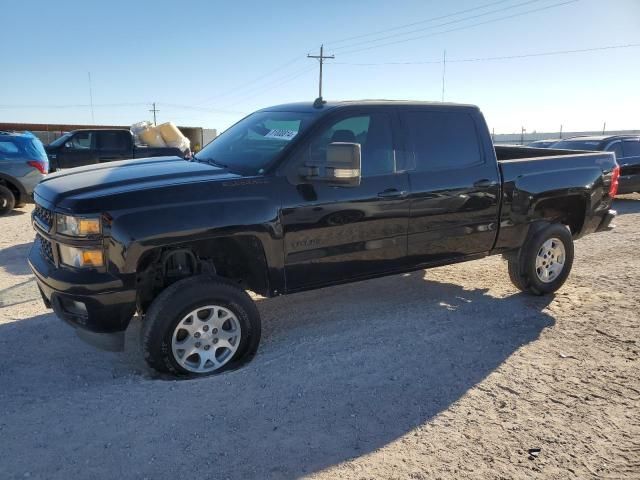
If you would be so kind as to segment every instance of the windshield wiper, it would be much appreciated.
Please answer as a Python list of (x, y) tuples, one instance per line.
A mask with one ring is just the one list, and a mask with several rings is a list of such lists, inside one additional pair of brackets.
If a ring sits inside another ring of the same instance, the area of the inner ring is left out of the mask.
[(223, 168), (228, 168), (228, 166), (223, 164), (219, 163), (212, 159), (203, 159), (199, 158), (194, 154), (193, 153), (192, 158), (193, 160), (198, 162), (201, 163), (208, 163), (208, 164)]
[(210, 159), (206, 160), (206, 162), (212, 165), (223, 168), (228, 168), (228, 165), (227, 165), (217, 162), (213, 159)]

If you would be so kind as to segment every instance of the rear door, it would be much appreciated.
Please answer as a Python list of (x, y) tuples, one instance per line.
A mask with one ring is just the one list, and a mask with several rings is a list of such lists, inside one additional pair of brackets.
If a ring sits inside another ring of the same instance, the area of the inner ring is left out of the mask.
[(98, 152), (96, 142), (96, 131), (78, 131), (71, 136), (60, 149), (57, 156), (57, 161), (59, 168), (69, 168), (98, 163)]
[(115, 130), (111, 131), (106, 130), (102, 131), (96, 131), (97, 135), (98, 157), (100, 162), (106, 162), (133, 158), (133, 146), (130, 132), (122, 130)]
[(411, 263), (416, 264), (437, 262), (489, 251), (494, 246), (499, 212), (500, 179), (495, 156), (490, 157), (482, 144), (484, 122), (480, 113), (471, 109), (453, 109), (424, 107), (402, 111), (401, 119), (410, 166), (411, 201), (408, 236), (408, 256)]

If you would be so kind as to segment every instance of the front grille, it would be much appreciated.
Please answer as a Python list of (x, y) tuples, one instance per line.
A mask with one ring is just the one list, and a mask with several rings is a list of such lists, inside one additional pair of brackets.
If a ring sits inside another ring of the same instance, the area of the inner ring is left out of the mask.
[(38, 242), (40, 250), (44, 257), (52, 263), (54, 263), (54, 259), (52, 246), (51, 242), (40, 235), (36, 233), (36, 242)]
[(50, 231), (53, 221), (53, 212), (37, 204), (36, 205), (33, 214), (34, 218), (41, 227), (46, 231)]

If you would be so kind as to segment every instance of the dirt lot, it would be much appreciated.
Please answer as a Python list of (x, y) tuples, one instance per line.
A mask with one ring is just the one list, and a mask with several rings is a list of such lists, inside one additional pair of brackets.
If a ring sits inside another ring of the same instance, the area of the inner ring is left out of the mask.
[[(70, 329), (43, 307), (25, 260), (33, 235), (29, 225), (30, 207), (0, 220), (0, 478), (93, 479), (134, 478), (315, 478), (322, 479), (553, 478), (640, 478), (640, 196), (629, 196), (616, 202), (620, 214), (615, 231), (590, 236), (577, 242), (574, 271), (556, 297), (535, 298), (518, 293), (508, 280), (505, 264), (500, 257), (257, 302), (264, 321), (264, 341), (254, 361), (239, 371), (199, 380), (172, 381), (156, 377), (141, 361), (137, 348), (138, 320), (131, 323), (126, 354), (103, 353), (83, 344)], [(529, 457), (531, 448), (541, 449), (537, 457)]]

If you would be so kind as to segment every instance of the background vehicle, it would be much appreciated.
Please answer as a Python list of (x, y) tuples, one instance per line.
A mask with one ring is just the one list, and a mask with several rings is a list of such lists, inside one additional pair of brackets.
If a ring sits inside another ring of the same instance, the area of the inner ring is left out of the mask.
[(204, 148), (191, 163), (175, 159), (149, 159), (85, 167), (51, 176), (37, 187), (33, 224), (37, 234), (29, 260), (46, 305), (73, 326), (82, 338), (105, 348), (121, 349), (124, 331), (135, 311), (144, 316), (143, 345), (147, 363), (157, 370), (179, 374), (201, 375), (233, 368), (254, 355), (260, 338), (260, 315), (245, 289), (272, 296), (499, 254), (507, 255), (511, 280), (521, 290), (540, 295), (557, 290), (567, 278), (573, 261), (573, 239), (608, 228), (616, 213), (609, 209), (616, 192), (618, 168), (613, 154), (494, 146), (482, 115), (476, 106), (414, 102), (365, 101), (359, 102), (289, 104), (258, 111), (237, 123)]
[(640, 192), (640, 135), (614, 135), (610, 136), (601, 136), (579, 137), (563, 140), (554, 144), (551, 148), (558, 149), (604, 151), (615, 153), (617, 161), (620, 166), (619, 193), (623, 194), (627, 193)]
[(72, 168), (80, 166), (119, 160), (165, 156), (178, 156), (184, 158), (189, 152), (169, 147), (155, 148), (144, 146), (136, 145), (133, 134), (128, 129), (83, 129), (69, 132), (54, 141), (45, 147), (48, 154), (52, 173), (60, 168)]
[(32, 195), (35, 187), (48, 171), (49, 166), (47, 156), (40, 140), (28, 132), (22, 133), (0, 132), (0, 216), (10, 212), (14, 207), (18, 207), (32, 201)]
[(552, 146), (554, 144), (561, 140), (562, 139), (545, 139), (543, 140), (539, 140), (531, 142), (527, 144), (528, 147), (537, 148), (548, 148)]

